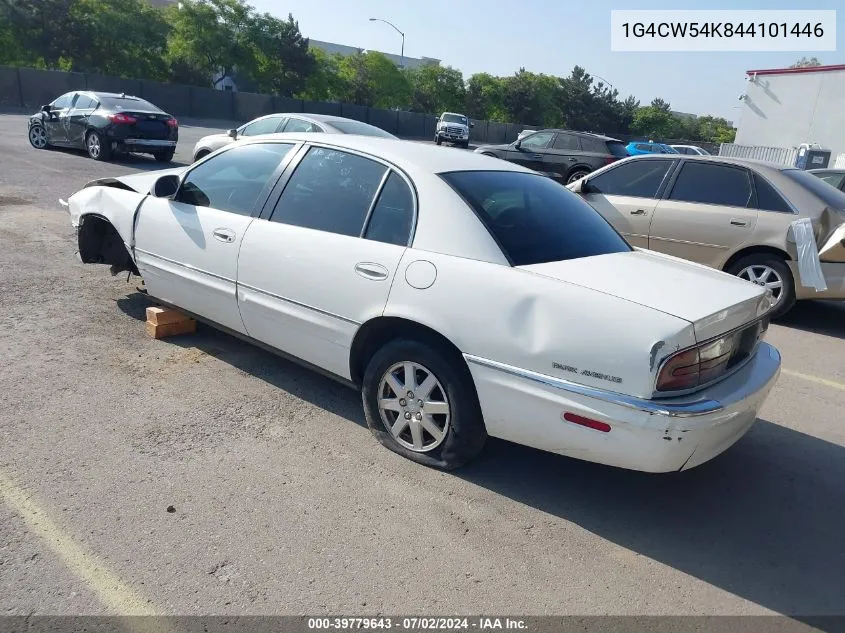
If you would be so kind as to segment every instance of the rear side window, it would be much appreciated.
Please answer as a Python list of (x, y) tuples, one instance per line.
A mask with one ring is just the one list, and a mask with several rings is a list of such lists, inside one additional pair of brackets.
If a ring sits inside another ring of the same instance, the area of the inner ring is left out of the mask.
[(360, 236), (370, 207), (387, 168), (378, 162), (353, 154), (321, 147), (312, 147), (297, 167), (287, 184), (270, 219), (277, 222), (350, 236)]
[[(625, 144), (620, 142), (608, 141), (606, 145), (608, 153), (620, 158), (628, 156), (628, 152)], [(604, 151), (603, 149), (598, 151)]]
[(289, 143), (264, 143), (239, 146), (219, 154), (211, 158), (190, 171), (182, 184), (176, 197), (176, 201), (197, 206), (208, 207), (244, 215), (250, 215), (262, 191), (285, 156), (294, 145)]
[(829, 172), (825, 173), (819, 173), (813, 174), (818, 177), (825, 182), (838, 189), (842, 189), (843, 184), (845, 181), (845, 172)]
[(649, 152), (654, 151), (652, 146), (647, 144), (639, 144), (635, 147), (639, 150)]
[(410, 189), (406, 182), (393, 171), (389, 176), (381, 192), (368, 222), (364, 237), (376, 241), (403, 246), (407, 244), (409, 239), (414, 209), (414, 200)]
[(669, 197), (672, 200), (724, 206), (747, 207), (751, 198), (752, 192), (748, 173), (743, 169), (725, 165), (697, 161), (684, 163)]
[(284, 128), (284, 132), (293, 133), (303, 133), (317, 132), (321, 131), (315, 124), (300, 119), (290, 118)]
[(569, 134), (558, 133), (555, 138), (552, 147), (558, 150), (572, 150), (581, 151), (581, 145), (577, 136)]
[(757, 197), (757, 203), (756, 208), (769, 211), (785, 212), (790, 213), (792, 210), (784, 199), (766, 179), (755, 173), (754, 178)]
[(276, 132), (279, 126), (283, 121), (285, 117), (278, 117), (272, 116), (249, 123), (240, 131), (239, 136), (253, 136), (265, 134), (270, 134)]
[(476, 171), (447, 173), (441, 175), (470, 205), (497, 241), (512, 265), (519, 266), (587, 257), (611, 253), (631, 251), (631, 247), (598, 213), (578, 196), (553, 180), (542, 175), (518, 172)]
[(655, 198), (665, 176), (673, 162), (669, 160), (650, 160), (633, 160), (588, 179), (589, 193), (600, 193), (608, 195), (627, 196), (646, 198)]

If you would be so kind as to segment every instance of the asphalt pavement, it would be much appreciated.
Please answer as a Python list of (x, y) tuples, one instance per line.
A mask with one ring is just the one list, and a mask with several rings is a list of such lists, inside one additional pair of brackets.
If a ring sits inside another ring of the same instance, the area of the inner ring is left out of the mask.
[[(492, 440), (473, 465), (449, 475), (418, 466), (380, 447), (367, 431), (358, 393), (202, 325), (197, 334), (156, 341), (144, 332), (146, 300), (124, 276), (109, 277), (107, 267), (82, 265), (75, 257), (74, 231), (58, 202), (94, 178), (162, 167), (144, 156), (117, 163), (96, 163), (77, 151), (35, 151), (26, 141), (24, 116), (0, 117), (0, 604), (0, 614), (379, 614), (845, 614), (845, 305), (823, 302), (800, 304), (785, 322), (772, 325), (767, 338), (783, 353), (784, 371), (749, 435), (716, 460), (688, 472), (652, 476), (596, 465)], [(194, 140), (215, 130), (183, 124), (175, 161), (188, 163)]]

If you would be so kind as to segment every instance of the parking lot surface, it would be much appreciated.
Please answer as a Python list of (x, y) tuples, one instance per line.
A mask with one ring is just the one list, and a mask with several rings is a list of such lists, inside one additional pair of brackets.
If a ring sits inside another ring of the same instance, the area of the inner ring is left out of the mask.
[[(358, 393), (203, 325), (196, 334), (156, 342), (144, 332), (145, 297), (136, 291), (137, 278), (110, 277), (107, 267), (81, 265), (68, 216), (57, 203), (94, 178), (162, 167), (144, 156), (117, 163), (96, 163), (79, 152), (32, 150), (25, 137), (25, 116), (2, 115), (0, 123), (0, 613), (345, 614), (845, 614), (845, 413), (845, 305), (819, 302), (800, 304), (785, 322), (771, 326), (767, 339), (782, 351), (784, 371), (752, 431), (724, 455), (692, 471), (662, 475), (640, 474), (578, 461), (492, 440), (478, 462), (449, 475), (418, 466), (380, 447), (367, 431)], [(182, 125), (176, 160), (187, 164), (194, 141), (212, 129)]]

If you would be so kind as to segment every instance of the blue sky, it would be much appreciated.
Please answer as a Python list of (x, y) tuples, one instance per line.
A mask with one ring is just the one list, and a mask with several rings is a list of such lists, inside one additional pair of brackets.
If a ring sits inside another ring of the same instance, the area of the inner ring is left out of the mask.
[(369, 16), (387, 19), (405, 32), (405, 54), (414, 57), (426, 56), (441, 59), (441, 63), (460, 69), (466, 78), (477, 71), (507, 76), (522, 67), (532, 71), (567, 76), (575, 64), (583, 66), (591, 73), (603, 77), (619, 90), (622, 97), (632, 94), (645, 103), (658, 96), (670, 101), (674, 110), (721, 116), (736, 121), (740, 114), (738, 97), (744, 90), (745, 71), (749, 69), (786, 67), (803, 55), (819, 57), (823, 64), (845, 63), (845, 52), (837, 42), (837, 52), (705, 53), (623, 53), (610, 51), (610, 10), (617, 9), (840, 9), (837, 15), (838, 42), (842, 42), (845, 29), (845, 4), (840, 0), (784, 0), (728, 1), (650, 0), (624, 1), (588, 0), (340, 0), (249, 0), (256, 9), (284, 17), (290, 11), (299, 22), (303, 34), (316, 39), (399, 54), (401, 37), (387, 25), (368, 21)]

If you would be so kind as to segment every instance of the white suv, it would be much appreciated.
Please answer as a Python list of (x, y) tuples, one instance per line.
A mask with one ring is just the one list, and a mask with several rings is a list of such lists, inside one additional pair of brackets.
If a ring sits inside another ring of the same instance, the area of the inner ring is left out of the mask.
[(451, 112), (444, 112), (441, 116), (437, 118), (437, 124), (434, 141), (437, 145), (441, 145), (443, 141), (451, 142), (455, 145), (467, 148), (469, 144), (469, 140), (470, 128), (475, 126), (465, 115)]

